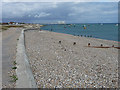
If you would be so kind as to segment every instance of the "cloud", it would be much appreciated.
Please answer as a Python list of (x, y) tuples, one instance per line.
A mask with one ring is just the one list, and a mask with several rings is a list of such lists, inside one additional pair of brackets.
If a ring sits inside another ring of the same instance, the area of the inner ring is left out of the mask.
[[(112, 21), (110, 22), (117, 22), (118, 14), (117, 15), (118, 10), (117, 3), (82, 3), (84, 4), (79, 4), (72, 7), (72, 13), (71, 11), (68, 15), (73, 18), (75, 18), (74, 21), (87, 22), (102, 22), (100, 21), (104, 22), (108, 22), (108, 19)], [(115, 18), (114, 19), (114, 20), (111, 19)], [(77, 17), (79, 18), (76, 18)]]
[[(37, 13), (47, 10), (46, 9), (52, 8), (50, 9), (55, 8), (57, 7), (57, 3), (17, 3), (13, 2), (15, 3), (3, 3), (3, 10), (2, 11), (4, 18), (9, 18), (7, 17), (12, 18), (19, 17), (28, 16), (29, 14), (29, 18), (30, 17), (29, 13), (30, 14), (34, 13), (32, 14)], [(41, 13), (42, 15), (46, 13)]]
[(77, 3), (67, 2), (49, 2), (39, 3), (31, 2), (33, 3), (28, 2), (24, 3), (19, 3), (16, 2), (12, 3), (3, 3), (3, 20), (6, 21), (10, 20), (21, 21), (19, 20), (26, 22), (45, 22), (51, 22), (66, 21), (68, 23), (80, 23), (85, 22), (83, 23), (96, 22), (117, 22), (118, 14), (117, 15), (118, 7), (118, 3), (116, 2), (81, 2)]
[(59, 24), (65, 24), (65, 21), (58, 21)]
[(49, 16), (52, 14), (48, 13), (42, 12), (38, 15), (33, 16), (36, 18), (37, 18)]
[(3, 0), (3, 2), (118, 2), (120, 0)]

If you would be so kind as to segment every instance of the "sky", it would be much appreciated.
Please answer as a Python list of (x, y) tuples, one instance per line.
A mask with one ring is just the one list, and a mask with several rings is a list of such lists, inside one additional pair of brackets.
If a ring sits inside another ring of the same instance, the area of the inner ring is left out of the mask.
[(120, 0), (1, 0), (4, 2), (119, 2)]
[(118, 21), (118, 2), (9, 2), (9, 0), (2, 2), (2, 21), (5, 22), (13, 21), (18, 22), (35, 23), (54, 23), (62, 21), (62, 22), (69, 23), (117, 23)]

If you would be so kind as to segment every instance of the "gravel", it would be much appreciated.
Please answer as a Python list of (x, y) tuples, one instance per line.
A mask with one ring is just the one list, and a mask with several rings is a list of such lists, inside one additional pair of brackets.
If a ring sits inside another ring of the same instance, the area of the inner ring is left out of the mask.
[(114, 48), (95, 48), (87, 47), (88, 43), (90, 43), (92, 47), (93, 46), (99, 46), (102, 44), (105, 46), (112, 46), (114, 43), (114, 46), (118, 46), (117, 42), (99, 39), (82, 37), (65, 34), (52, 32), (41, 30), (43, 31), (34, 30), (30, 30), (32, 31), (26, 31), (25, 34), (26, 51), (30, 62), (33, 73), (38, 86), (38, 88), (117, 88), (118, 86), (118, 49)]

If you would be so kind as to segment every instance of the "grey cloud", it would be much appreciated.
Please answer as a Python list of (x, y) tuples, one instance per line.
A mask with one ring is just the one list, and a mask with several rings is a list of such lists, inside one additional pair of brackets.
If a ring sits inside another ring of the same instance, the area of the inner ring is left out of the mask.
[(117, 6), (117, 2), (115, 3), (102, 2), (100, 3), (96, 2), (90, 3), (79, 3), (65, 2), (63, 3), (4, 3), (3, 6), (3, 21), (10, 20), (21, 20), (25, 22), (49, 22), (64, 21), (73, 23), (92, 22), (101, 22), (99, 21), (106, 22), (117, 22), (117, 16), (118, 18), (117, 10), (118, 10)]

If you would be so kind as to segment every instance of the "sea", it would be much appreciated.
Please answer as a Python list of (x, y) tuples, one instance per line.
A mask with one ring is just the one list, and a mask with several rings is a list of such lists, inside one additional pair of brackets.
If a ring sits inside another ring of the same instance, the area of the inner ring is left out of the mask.
[(103, 23), (105, 24), (100, 23), (90, 24), (86, 23), (88, 24), (82, 23), (83, 24), (79, 23), (81, 24), (46, 24), (42, 27), (39, 29), (46, 30), (55, 32), (69, 34), (82, 37), (89, 37), (102, 39), (116, 41), (120, 41), (120, 39), (118, 39), (118, 35), (119, 37), (118, 32), (119, 32), (118, 29), (118, 24), (112, 23)]

